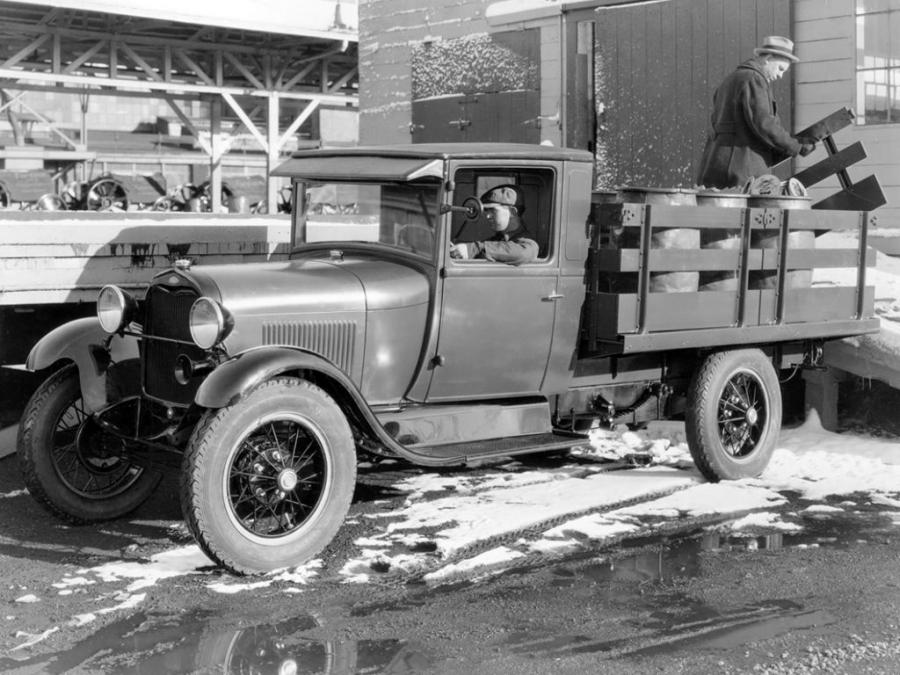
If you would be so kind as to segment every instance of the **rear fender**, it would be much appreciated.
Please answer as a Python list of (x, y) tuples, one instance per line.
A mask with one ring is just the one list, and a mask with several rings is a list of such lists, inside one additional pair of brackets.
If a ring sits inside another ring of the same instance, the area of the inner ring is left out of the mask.
[(90, 317), (70, 321), (50, 331), (34, 345), (27, 358), (25, 366), (28, 371), (39, 371), (62, 361), (74, 362), (78, 370), (83, 402), (87, 412), (95, 412), (107, 404), (106, 387), (106, 364), (110, 361), (117, 362), (139, 357), (137, 340), (129, 336), (111, 336), (101, 328), (98, 318)]

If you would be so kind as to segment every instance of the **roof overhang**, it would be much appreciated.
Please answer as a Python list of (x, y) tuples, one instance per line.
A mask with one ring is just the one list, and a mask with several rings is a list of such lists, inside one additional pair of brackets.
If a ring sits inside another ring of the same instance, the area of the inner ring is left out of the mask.
[(323, 39), (354, 42), (358, 42), (358, 8), (355, 0), (265, 0), (193, 0), (189, 3), (182, 0), (14, 0), (20, 4), (45, 7), (99, 12), (103, 13), (226, 28)]
[(559, 17), (568, 12), (585, 9), (600, 9), (623, 5), (651, 4), (666, 1), (664, 0), (502, 0), (489, 4), (485, 11), (485, 17), (489, 25), (496, 26), (502, 26), (510, 24), (534, 21), (545, 21), (555, 17)]

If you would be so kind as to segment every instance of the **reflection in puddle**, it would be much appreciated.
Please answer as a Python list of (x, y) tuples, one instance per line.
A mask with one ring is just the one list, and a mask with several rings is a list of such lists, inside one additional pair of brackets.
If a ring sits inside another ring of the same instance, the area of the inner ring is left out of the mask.
[(165, 674), (203, 671), (240, 675), (251, 673), (281, 675), (322, 674), (345, 675), (360, 672), (416, 673), (429, 667), (430, 659), (402, 640), (317, 640), (302, 636), (303, 632), (319, 627), (319, 622), (307, 614), (276, 623), (237, 628), (212, 627), (216, 619), (209, 613), (166, 617), (139, 614), (106, 627), (65, 652), (19, 661), (0, 659), (0, 671), (30, 666), (37, 667), (41, 673), (64, 673), (74, 669), (87, 672), (144, 673)]
[(593, 653), (608, 658), (669, 654), (685, 649), (718, 652), (800, 631), (813, 636), (837, 622), (837, 618), (826, 610), (807, 607), (791, 599), (775, 599), (725, 610), (710, 606), (680, 592), (679, 580), (703, 577), (703, 556), (755, 551), (785, 555), (806, 546), (848, 547), (869, 541), (879, 541), (900, 536), (891, 512), (858, 510), (817, 513), (815, 517), (791, 516), (803, 525), (802, 532), (731, 531), (725, 522), (668, 542), (656, 540), (653, 549), (621, 550), (607, 560), (570, 559), (554, 567), (546, 590), (537, 591), (538, 595), (589, 589), (589, 599), (610, 607), (629, 607), (633, 617), (623, 626), (606, 630), (605, 634), (550, 634), (524, 629), (510, 634), (504, 646), (515, 654), (546, 659), (562, 658)]

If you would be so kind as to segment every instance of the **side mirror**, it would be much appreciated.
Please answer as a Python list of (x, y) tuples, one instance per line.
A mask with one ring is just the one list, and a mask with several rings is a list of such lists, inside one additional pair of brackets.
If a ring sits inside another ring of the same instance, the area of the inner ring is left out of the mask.
[(440, 213), (455, 212), (464, 213), (467, 220), (473, 220), (479, 218), (483, 213), (483, 206), (480, 200), (475, 197), (467, 197), (461, 206), (457, 206), (445, 204), (441, 205)]

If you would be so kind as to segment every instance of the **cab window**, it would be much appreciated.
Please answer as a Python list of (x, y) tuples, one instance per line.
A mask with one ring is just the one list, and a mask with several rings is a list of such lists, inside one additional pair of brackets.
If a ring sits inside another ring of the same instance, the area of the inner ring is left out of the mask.
[[(554, 171), (550, 169), (533, 169), (529, 168), (513, 169), (488, 168), (467, 168), (458, 170), (454, 176), (453, 204), (461, 206), (467, 198), (476, 197), (483, 200), (500, 199), (501, 203), (518, 199), (518, 214), (525, 236), (538, 243), (538, 261), (545, 260), (551, 255)], [(487, 213), (474, 220), (467, 219), (464, 213), (454, 211), (451, 230), (451, 243), (483, 242), (496, 237), (497, 233)]]

